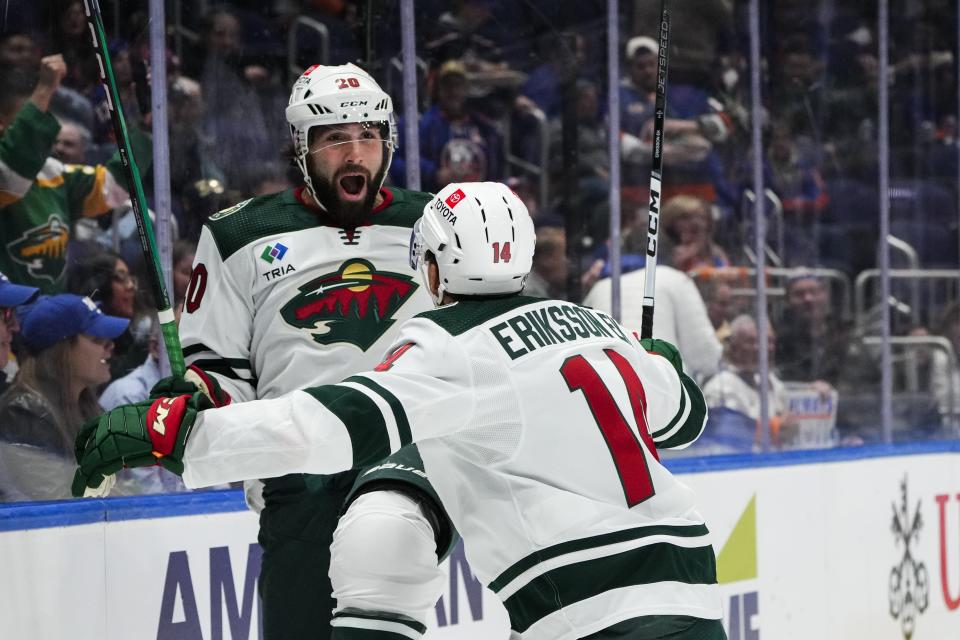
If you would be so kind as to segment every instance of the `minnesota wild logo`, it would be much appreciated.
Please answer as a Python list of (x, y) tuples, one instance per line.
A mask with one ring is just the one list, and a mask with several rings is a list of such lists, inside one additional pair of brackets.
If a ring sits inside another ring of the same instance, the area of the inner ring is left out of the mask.
[(28, 229), (17, 239), (7, 244), (8, 253), (14, 261), (26, 266), (30, 276), (55, 281), (61, 276), (65, 268), (68, 237), (68, 226), (56, 217), (51, 217), (46, 224)]
[(320, 276), (299, 287), (299, 294), (282, 307), (281, 315), (288, 324), (310, 332), (315, 341), (323, 345), (343, 342), (353, 344), (365, 351), (376, 342), (395, 321), (392, 317), (418, 287), (411, 277), (397, 273), (378, 271), (369, 261), (353, 258), (343, 263), (337, 272)]

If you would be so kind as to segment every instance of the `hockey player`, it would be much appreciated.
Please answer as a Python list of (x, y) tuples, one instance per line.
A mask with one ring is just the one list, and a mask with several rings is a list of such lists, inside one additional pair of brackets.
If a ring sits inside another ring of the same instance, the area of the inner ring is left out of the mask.
[[(724, 639), (713, 551), (691, 491), (660, 465), (657, 449), (685, 447), (698, 437), (707, 418), (701, 390), (683, 371), (678, 351), (664, 341), (639, 341), (606, 314), (568, 303), (519, 295), (532, 263), (535, 230), (523, 203), (505, 186), (494, 183), (450, 184), (433, 199), (413, 231), (410, 256), (438, 307), (405, 323), (385, 358), (373, 371), (271, 400), (202, 411), (205, 401), (199, 394), (160, 399), (109, 413), (81, 435), (77, 486), (97, 486), (110, 474), (156, 457), (169, 468), (182, 469), (188, 487), (285, 472), (332, 473), (378, 460), (409, 442), (417, 442), (444, 505), (465, 540), (469, 560), (478, 577), (504, 601), (515, 638), (552, 640), (632, 638)], [(390, 615), (407, 607), (405, 590), (371, 583), (363, 598), (340, 599), (334, 621), (366, 620), (369, 638), (416, 638), (415, 629)], [(332, 574), (335, 588), (343, 576), (358, 576), (378, 562), (392, 562), (398, 544), (368, 558), (344, 519), (335, 535)], [(380, 509), (373, 495), (364, 508)]]
[[(304, 184), (299, 188), (250, 199), (211, 216), (201, 233), (179, 328), (189, 377), (219, 405), (280, 396), (293, 390), (335, 381), (375, 365), (395, 336), (398, 323), (432, 306), (406, 259), (411, 229), (431, 195), (382, 185), (394, 152), (396, 136), (391, 99), (366, 72), (351, 65), (310, 67), (294, 84), (286, 114)], [(417, 468), (421, 465), (416, 450), (402, 452), (399, 466), (357, 478), (357, 471), (320, 477), (298, 473), (247, 484), (247, 500), (260, 514), (260, 540), (264, 553), (259, 585), (263, 601), (264, 637), (268, 640), (329, 639), (333, 601), (328, 576), (329, 548), (338, 517), (352, 497), (379, 487), (393, 488), (383, 499), (407, 519), (396, 524), (427, 533), (408, 544), (409, 553), (394, 567), (400, 577), (380, 573), (380, 580), (418, 580), (427, 608), (432, 607), (443, 588), (437, 559), (452, 543), (451, 531), (428, 482)], [(182, 380), (161, 382), (154, 395), (182, 388)], [(401, 536), (395, 529), (381, 528), (376, 535)]]

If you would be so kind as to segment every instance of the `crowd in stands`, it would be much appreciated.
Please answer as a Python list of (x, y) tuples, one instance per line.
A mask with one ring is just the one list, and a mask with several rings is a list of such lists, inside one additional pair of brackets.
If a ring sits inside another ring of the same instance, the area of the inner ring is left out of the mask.
[[(704, 387), (713, 415), (708, 433), (690, 453), (751, 452), (767, 439), (775, 449), (856, 444), (879, 440), (880, 351), (866, 337), (879, 335), (875, 314), (855, 318), (849, 306), (850, 282), (878, 264), (877, 9), (868, 3), (834, 0), (827, 12), (799, 0), (762, 3), (764, 205), (769, 276), (768, 380), (760, 380), (755, 312), (755, 256), (747, 8), (745, 0), (674, 0), (664, 153), (664, 181), (654, 335), (678, 344), (689, 369)], [(68, 480), (54, 484), (30, 475), (38, 459), (72, 467), (72, 434), (97, 411), (144, 398), (160, 376), (160, 347), (135, 224), (81, 0), (10, 1), (0, 29), (0, 240), (0, 495), (0, 501), (67, 497)], [(451, 181), (496, 180), (508, 183), (526, 203), (537, 225), (537, 250), (528, 293), (575, 300), (608, 311), (612, 308), (605, 1), (416, 0), (421, 188), (435, 192)], [(401, 135), (387, 184), (407, 186), (398, 3), (345, 0), (201, 2), (206, 12), (183, 11), (168, 31), (167, 82), (175, 302), (183, 303), (199, 231), (210, 214), (250, 197), (297, 186), (284, 111), (291, 82), (307, 64), (357, 62), (377, 77), (394, 98)], [(890, 46), (891, 230), (916, 253), (895, 258), (895, 267), (958, 268), (958, 162), (956, 5), (943, 0), (893, 1)], [(625, 325), (639, 329), (645, 262), (653, 115), (657, 75), (657, 2), (621, 2), (620, 119), (622, 317)], [(960, 292), (923, 298), (925, 313), (893, 307), (893, 333), (920, 339), (915, 346), (895, 353), (898, 432), (902, 438), (955, 437), (960, 406)], [(150, 85), (146, 2), (104, 3), (110, 51), (137, 163), (152, 205)], [(177, 479), (152, 471), (132, 478), (128, 492), (182, 489)], [(769, 390), (769, 438), (760, 433), (759, 386)], [(299, 16), (319, 21), (328, 29), (325, 48), (318, 33), (297, 25)]]

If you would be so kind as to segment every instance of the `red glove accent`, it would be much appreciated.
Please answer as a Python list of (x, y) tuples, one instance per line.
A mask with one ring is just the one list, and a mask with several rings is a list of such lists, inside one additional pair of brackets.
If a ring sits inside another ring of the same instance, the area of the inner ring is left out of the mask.
[(204, 371), (194, 365), (190, 365), (187, 370), (194, 373), (199, 379), (203, 386), (198, 385), (200, 389), (211, 401), (215, 407), (222, 407), (231, 404), (232, 398), (228, 392), (221, 388), (219, 384)]
[(157, 400), (150, 406), (147, 415), (147, 430), (153, 444), (154, 455), (161, 457), (171, 454), (174, 449), (190, 395), (183, 395), (176, 397), (164, 397)]

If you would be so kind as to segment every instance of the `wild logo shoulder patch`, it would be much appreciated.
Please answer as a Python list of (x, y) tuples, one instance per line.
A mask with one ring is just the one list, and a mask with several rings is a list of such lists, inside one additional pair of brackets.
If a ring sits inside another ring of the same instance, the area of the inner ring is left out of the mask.
[(344, 261), (338, 271), (317, 277), (298, 288), (299, 294), (284, 305), (280, 312), (284, 320), (292, 326), (309, 332), (315, 341), (322, 344), (351, 343), (366, 352), (395, 322), (393, 316), (419, 286), (408, 275), (377, 270), (373, 264), (363, 258)]

